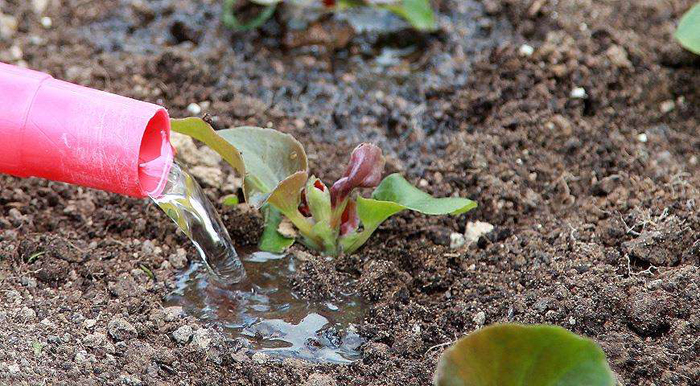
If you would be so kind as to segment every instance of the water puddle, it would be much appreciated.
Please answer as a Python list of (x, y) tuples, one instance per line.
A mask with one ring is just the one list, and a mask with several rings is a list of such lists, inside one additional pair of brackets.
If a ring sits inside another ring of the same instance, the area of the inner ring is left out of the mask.
[(292, 256), (284, 256), (261, 252), (253, 252), (241, 256), (248, 276), (239, 283), (226, 285), (211, 279), (199, 264), (194, 264), (179, 277), (176, 290), (165, 299), (168, 306), (180, 305), (188, 313), (207, 323), (219, 325), (229, 336), (243, 338), (248, 342), (252, 351), (265, 353), (275, 357), (294, 357), (316, 362), (349, 363), (360, 358), (359, 347), (363, 342), (355, 327), (363, 318), (363, 305), (360, 298), (348, 294), (335, 301), (314, 301), (303, 298), (294, 293), (288, 280), (295, 271), (295, 262)]
[(358, 348), (363, 343), (354, 326), (362, 320), (362, 303), (359, 297), (344, 293), (335, 301), (314, 301), (302, 298), (293, 291), (289, 279), (296, 271), (293, 257), (260, 252), (247, 252), (240, 259), (234, 248), (229, 235), (215, 209), (193, 177), (177, 164), (173, 164), (164, 190), (160, 197), (151, 197), (193, 242), (202, 260), (194, 264), (179, 277), (176, 290), (165, 299), (168, 306), (179, 305), (188, 313), (207, 323), (218, 325), (231, 337), (244, 339), (252, 350), (278, 357), (293, 357), (318, 362), (348, 363), (360, 358)]

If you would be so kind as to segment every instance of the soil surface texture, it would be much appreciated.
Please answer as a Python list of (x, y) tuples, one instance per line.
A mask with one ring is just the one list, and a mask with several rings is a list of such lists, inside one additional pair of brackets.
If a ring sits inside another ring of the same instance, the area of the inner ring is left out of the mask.
[[(367, 15), (325, 15), (299, 29), (290, 28), (292, 12), (281, 12), (256, 31), (236, 33), (220, 26), (221, 0), (152, 0), (0, 0), (0, 61), (44, 71), (64, 80), (164, 105), (174, 117), (208, 114), (218, 128), (248, 125), (271, 127), (294, 135), (307, 147), (312, 171), (330, 184), (342, 173), (350, 152), (361, 141), (377, 142), (387, 154), (387, 172), (399, 171), (421, 188), (437, 196), (461, 195), (479, 202), (479, 208), (459, 217), (430, 217), (406, 212), (390, 219), (358, 253), (329, 261), (298, 245), (291, 250), (298, 262), (297, 274), (288, 278), (298, 293), (311, 298), (334, 298), (345, 282), (368, 303), (359, 331), (365, 340), (361, 360), (349, 365), (317, 364), (251, 354), (242, 343), (162, 302), (178, 276), (198, 256), (185, 238), (153, 203), (50, 181), (0, 176), (0, 384), (5, 385), (375, 385), (430, 385), (437, 360), (449, 343), (481, 326), (499, 322), (551, 323), (597, 340), (601, 345), (622, 385), (700, 385), (700, 58), (682, 50), (672, 38), (677, 20), (695, 1), (591, 0), (440, 0), (433, 3), (439, 13), (439, 32), (419, 35), (398, 22), (390, 28), (358, 27)], [(229, 167), (192, 157), (189, 165), (221, 212), (238, 247), (255, 245), (261, 232), (261, 217), (245, 206), (223, 207), (220, 199), (240, 188)], [(478, 220), (493, 225), (493, 230), (464, 245), (452, 245)]]

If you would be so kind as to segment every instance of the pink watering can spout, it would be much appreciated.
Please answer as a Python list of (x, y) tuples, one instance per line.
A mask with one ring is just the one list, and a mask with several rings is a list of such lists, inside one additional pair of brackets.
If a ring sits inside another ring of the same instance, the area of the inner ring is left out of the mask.
[(170, 125), (168, 113), (163, 107), (57, 80), (46, 74), (0, 63), (0, 172), (21, 177), (40, 177), (136, 197), (156, 196), (162, 191), (173, 160), (173, 151), (169, 141)]

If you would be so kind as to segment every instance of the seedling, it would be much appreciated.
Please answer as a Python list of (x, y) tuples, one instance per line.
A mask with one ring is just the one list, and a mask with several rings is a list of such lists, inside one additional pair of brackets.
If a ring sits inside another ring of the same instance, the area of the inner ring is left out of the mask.
[(32, 254), (27, 258), (26, 262), (30, 264), (34, 262), (37, 259), (46, 253), (46, 251), (40, 251)]
[(680, 42), (682, 46), (700, 56), (700, 2), (697, 2), (681, 19), (675, 35), (676, 39)]
[[(352, 253), (362, 246), (384, 221), (393, 215), (407, 209), (430, 215), (462, 214), (474, 208), (478, 205), (469, 199), (456, 197), (435, 198), (415, 188), (399, 174), (392, 174), (382, 179), (385, 160), (380, 149), (372, 144), (360, 144), (352, 153), (343, 177), (329, 187), (314, 176), (309, 176), (307, 157), (302, 145), (290, 135), (273, 130), (254, 127), (245, 127), (215, 131), (203, 120), (196, 118), (188, 118), (180, 120), (172, 120), (172, 130), (192, 137), (201, 141), (217, 152), (244, 178), (243, 191), (246, 202), (262, 210), (265, 220), (265, 229), (260, 244), (262, 250), (279, 253), (294, 243), (295, 239), (279, 234), (278, 229), (284, 218), (288, 219), (298, 231), (304, 244), (311, 248), (333, 256), (343, 253)], [(355, 194), (362, 188), (375, 188), (369, 199)]]
[(546, 385), (557, 386), (614, 386), (616, 381), (602, 350), (594, 341), (581, 337), (560, 327), (548, 325), (533, 325), (504, 324), (490, 326), (474, 332), (463, 338), (442, 354), (435, 375), (434, 382), (436, 386), (485, 386), (489, 385), (512, 386)]
[(406, 20), (416, 29), (422, 31), (434, 31), (436, 27), (435, 17), (429, 0), (313, 0), (309, 1), (289, 0), (248, 0), (263, 7), (259, 14), (246, 22), (242, 22), (234, 14), (234, 7), (237, 0), (224, 0), (223, 22), (226, 26), (235, 30), (246, 30), (258, 28), (273, 15), (278, 5), (284, 2), (305, 6), (314, 7), (332, 12), (357, 7), (372, 7), (386, 9), (398, 15)]

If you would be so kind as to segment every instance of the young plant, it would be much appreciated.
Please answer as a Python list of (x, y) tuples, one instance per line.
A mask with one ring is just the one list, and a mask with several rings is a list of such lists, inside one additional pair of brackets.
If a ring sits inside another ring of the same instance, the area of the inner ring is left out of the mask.
[(700, 55), (700, 2), (697, 2), (681, 19), (674, 37), (681, 43), (681, 45), (693, 53)]
[(264, 7), (260, 13), (247, 22), (241, 22), (234, 14), (234, 6), (238, 0), (224, 0), (223, 24), (235, 30), (246, 30), (258, 28), (274, 14), (277, 6), (285, 1), (300, 6), (309, 6), (330, 11), (334, 11), (357, 7), (372, 7), (386, 9), (405, 19), (416, 29), (422, 31), (434, 31), (436, 27), (435, 16), (430, 4), (430, 0), (310, 0), (306, 1), (294, 0), (248, 0), (251, 2)]
[[(380, 149), (372, 144), (360, 144), (351, 154), (349, 163), (342, 177), (329, 187), (314, 176), (309, 176), (307, 157), (302, 145), (290, 135), (273, 130), (254, 127), (245, 127), (215, 131), (203, 120), (196, 118), (172, 120), (172, 130), (192, 137), (203, 142), (221, 155), (244, 179), (243, 190), (246, 202), (262, 210), (265, 220), (265, 228), (260, 244), (261, 249), (272, 252), (281, 252), (295, 242), (294, 238), (284, 236), (277, 230), (285, 217), (296, 227), (306, 246), (333, 256), (343, 253), (352, 253), (362, 246), (382, 223), (391, 216), (407, 209), (430, 215), (462, 214), (478, 206), (471, 200), (457, 197), (435, 198), (415, 188), (399, 174), (392, 174), (382, 179), (385, 160)], [(375, 188), (369, 199), (355, 194), (362, 188)]]
[(461, 339), (442, 354), (433, 380), (436, 386), (488, 386), (492, 385), (507, 386), (549, 385), (554, 386), (612, 386), (616, 384), (615, 378), (606, 360), (604, 352), (594, 341), (581, 337), (560, 327), (548, 325), (534, 325), (503, 324), (486, 327)]

